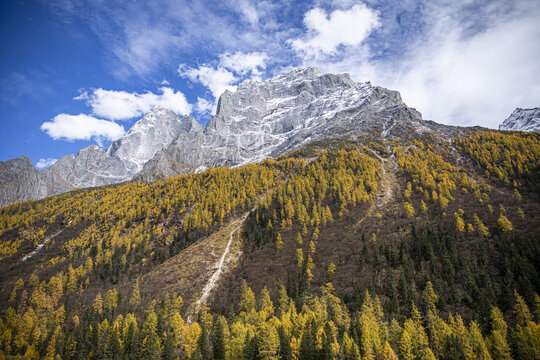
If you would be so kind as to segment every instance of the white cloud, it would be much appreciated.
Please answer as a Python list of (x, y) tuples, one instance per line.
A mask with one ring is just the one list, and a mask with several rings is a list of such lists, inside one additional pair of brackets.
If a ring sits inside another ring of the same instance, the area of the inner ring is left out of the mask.
[[(150, 1), (111, 2), (80, 0), (50, 0), (46, 3), (58, 11), (61, 18), (67, 22), (87, 24), (101, 41), (106, 65), (120, 78), (135, 76), (151, 84), (165, 75), (162, 71), (182, 62), (191, 62), (217, 54), (223, 54), (214, 60), (195, 67), (181, 66), (178, 73), (194, 82), (202, 84), (217, 99), (225, 89), (232, 90), (238, 82), (247, 77), (256, 78), (297, 66), (317, 66), (324, 72), (350, 72), (355, 80), (368, 81), (400, 91), (408, 104), (418, 108), (426, 118), (453, 124), (480, 124), (494, 127), (516, 107), (538, 106), (539, 90), (540, 43), (538, 39), (540, 4), (539, 0), (469, 0), (463, 1), (393, 0), (316, 0), (312, 9), (304, 2), (228, 0), (222, 2)], [(195, 111), (201, 111), (209, 105), (202, 102), (193, 105)], [(256, 56), (245, 56), (260, 53), (269, 55), (262, 63)], [(247, 71), (250, 65), (263, 65)], [(134, 104), (127, 109), (138, 108)]]
[(197, 102), (195, 105), (195, 111), (199, 114), (210, 114), (215, 110), (214, 108), (214, 104), (210, 101), (206, 99), (199, 97), (197, 98)]
[(104, 48), (104, 59), (109, 70), (119, 79), (126, 80), (133, 76), (141, 77), (148, 81), (155, 81), (156, 74), (180, 62), (210, 54), (239, 51), (249, 52), (263, 49), (269, 53), (272, 47), (276, 52), (281, 50), (280, 46), (292, 27), (283, 16), (285, 12), (298, 11), (298, 5), (286, 2), (241, 0), (207, 1), (169, 0), (147, 1), (136, 0), (127, 2), (118, 1), (66, 0), (48, 0), (43, 2), (57, 15), (58, 19), (66, 24), (85, 24), (97, 37)]
[(220, 66), (225, 68), (231, 70), (240, 75), (244, 75), (250, 72), (256, 75), (260, 74), (262, 70), (266, 69), (266, 62), (268, 59), (268, 55), (264, 53), (259, 52), (245, 53), (237, 52), (233, 54), (228, 53), (224, 53), (219, 56), (220, 62)]
[(380, 25), (377, 13), (363, 4), (358, 4), (347, 10), (335, 10), (328, 16), (325, 11), (319, 8), (315, 8), (306, 13), (304, 17), (304, 23), (308, 31), (306, 36), (290, 41), (293, 48), (297, 51), (311, 57), (317, 57), (322, 54), (336, 54), (340, 45), (349, 46), (355, 46), (360, 44), (368, 37), (370, 33)]
[(42, 158), (37, 162), (36, 167), (40, 170), (41, 170), (54, 164), (55, 162), (56, 164), (57, 159), (53, 158), (45, 158), (47, 159)]
[(256, 7), (247, 0), (232, 0), (231, 4), (242, 16), (245, 20), (253, 26), (257, 25), (259, 22), (259, 14)]
[(517, 107), (532, 107), (540, 105), (540, 59), (540, 28), (538, 21), (538, 14), (523, 15), (516, 17), (515, 13), (505, 17), (498, 14), (486, 17), (487, 25), (483, 30), (471, 35), (466, 34), (467, 29), (453, 21), (449, 21), (443, 26), (435, 25), (426, 43), (415, 47), (401, 67), (401, 73), (397, 74), (392, 86), (401, 91), (406, 103), (419, 109), (425, 118), (454, 125), (480, 125), (495, 128)]
[(56, 140), (61, 139), (69, 141), (80, 140), (88, 140), (93, 139), (101, 146), (103, 139), (113, 141), (121, 137), (125, 132), (123, 127), (111, 121), (103, 120), (84, 114), (75, 115), (63, 114), (59, 114), (52, 119), (52, 122), (46, 122), (41, 125), (41, 129), (47, 133), (51, 137)]
[(116, 69), (114, 73), (117, 77), (122, 78), (128, 77), (132, 73), (142, 76), (144, 76), (156, 70), (159, 66), (176, 47), (181, 45), (181, 38), (171, 33), (171, 29), (148, 26), (144, 24), (131, 24), (126, 27), (126, 39), (124, 44), (116, 44), (113, 52), (117, 59), (121, 59), (123, 66)]
[(74, 99), (85, 100), (87, 105), (91, 107), (93, 114), (97, 116), (112, 120), (125, 120), (142, 115), (156, 106), (161, 106), (171, 110), (178, 114), (184, 115), (191, 113), (191, 106), (182, 92), (173, 89), (169, 87), (162, 87), (158, 90), (162, 93), (156, 94), (149, 92), (140, 94), (135, 92), (131, 93), (124, 91), (105, 90), (100, 88), (92, 90), (90, 94), (85, 92)]
[(232, 85), (237, 81), (235, 75), (230, 71), (222, 67), (214, 67), (210, 65), (204, 65), (197, 68), (191, 68), (183, 64), (179, 66), (178, 72), (182, 77), (186, 77), (193, 82), (199, 83), (210, 90), (212, 94), (216, 99), (226, 90), (234, 91), (236, 87)]
[[(492, 6), (480, 7), (475, 12), (471, 12), (475, 1), (466, 4), (450, 2), (446, 3), (427, 3), (413, 21), (416, 31), (407, 35), (405, 50), (395, 54), (382, 56), (374, 50), (392, 52), (395, 47), (396, 32), (405, 30), (392, 22), (404, 9), (396, 9), (397, 14), (381, 13), (381, 31), (390, 38), (388, 44), (384, 44), (384, 39), (368, 37), (356, 45), (337, 47), (328, 46), (334, 53), (326, 55), (322, 49), (317, 54), (296, 47), (304, 66), (318, 66), (322, 72), (340, 73), (349, 72), (356, 81), (371, 81), (375, 84), (400, 91), (405, 103), (421, 111), (424, 118), (447, 124), (468, 126), (479, 125), (495, 128), (517, 107), (527, 108), (540, 105), (540, 48), (540, 24), (540, 7), (532, 2), (521, 2), (507, 8), (504, 2), (496, 1)], [(306, 35), (299, 44), (308, 44), (312, 38)]]
[(217, 100), (225, 90), (234, 91), (238, 82), (247, 78), (260, 79), (263, 69), (266, 69), (267, 54), (259, 52), (245, 53), (238, 52), (234, 53), (224, 53), (219, 56), (219, 62), (216, 64), (205, 64), (196, 68), (189, 67), (185, 64), (181, 64), (178, 69), (180, 76), (188, 78), (192, 82), (199, 83), (210, 90), (215, 100)]

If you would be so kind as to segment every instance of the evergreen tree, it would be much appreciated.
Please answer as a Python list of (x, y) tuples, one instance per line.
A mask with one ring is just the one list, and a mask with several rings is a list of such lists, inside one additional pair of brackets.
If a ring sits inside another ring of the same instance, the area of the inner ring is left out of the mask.
[(214, 325), (213, 342), (213, 358), (217, 360), (225, 360), (227, 357), (227, 352), (228, 326), (225, 317), (219, 316), (216, 320)]
[(239, 310), (240, 312), (245, 311), (243, 312), (249, 313), (250, 311), (255, 309), (256, 302), (255, 301), (255, 296), (253, 292), (249, 286), (248, 286), (246, 281), (244, 280), (242, 284), (242, 292), (240, 301), (239, 306)]
[(147, 318), (142, 327), (141, 334), (143, 336), (142, 341), (142, 352), (141, 356), (146, 359), (156, 360), (161, 358), (161, 344), (160, 337), (156, 334), (157, 326), (157, 316), (153, 310), (148, 314)]
[(292, 350), (291, 346), (291, 342), (290, 338), (286, 335), (284, 330), (282, 326), (281, 325), (278, 329), (279, 341), (280, 341), (279, 350), (279, 355), (280, 359), (287, 360), (292, 360), (293, 358)]
[[(212, 359), (212, 345), (210, 340), (210, 336), (209, 332), (208, 325), (205, 321), (198, 321), (201, 325), (201, 332), (197, 344), (197, 349), (199, 352), (202, 360), (208, 360)], [(201, 318), (201, 314), (199, 314), (199, 319)]]
[(174, 348), (175, 350), (174, 343), (174, 336), (171, 332), (167, 332), (166, 338), (165, 338), (163, 350), (162, 357), (163, 360), (172, 360), (175, 358), (174, 355)]
[(139, 285), (139, 280), (137, 279), (132, 292), (130, 299), (130, 304), (135, 305), (139, 304), (141, 300), (140, 290)]
[(520, 326), (525, 326), (532, 320), (532, 316), (527, 305), (522, 297), (518, 294), (516, 290), (514, 290), (514, 296), (515, 300), (514, 307), (514, 311), (517, 323)]
[(490, 338), (490, 352), (494, 360), (507, 360), (511, 359), (510, 348), (507, 339), (507, 331), (508, 327), (504, 319), (502, 312), (497, 308), (493, 306), (491, 313), (491, 329), (492, 327)]
[(384, 347), (382, 360), (399, 360), (397, 356), (393, 350), (388, 342), (386, 342)]
[(305, 329), (303, 334), (302, 334), (300, 346), (300, 358), (304, 360), (317, 360), (317, 355), (315, 349), (315, 340), (312, 334), (311, 327)]
[(259, 311), (264, 312), (267, 318), (268, 317), (272, 316), (274, 313), (274, 306), (267, 289), (265, 285), (261, 291), (259, 295), (258, 304)]
[(414, 359), (412, 341), (411, 336), (407, 330), (404, 330), (401, 337), (400, 342), (399, 350), (401, 359), (406, 360), (410, 360)]
[(277, 360), (280, 341), (279, 340), (279, 336), (274, 326), (268, 323), (263, 323), (258, 326), (257, 331), (257, 345), (258, 359), (267, 360)]
[(454, 334), (450, 334), (446, 339), (442, 358), (446, 360), (466, 360), (464, 350), (460, 341), (458, 337)]

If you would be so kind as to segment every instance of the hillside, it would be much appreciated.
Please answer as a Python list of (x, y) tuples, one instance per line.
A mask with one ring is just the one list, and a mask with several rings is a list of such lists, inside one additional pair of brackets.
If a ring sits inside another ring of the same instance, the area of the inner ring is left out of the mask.
[(277, 158), (233, 168), (219, 167), (148, 183), (135, 182), (74, 191), (41, 200), (11, 205), (0, 209), (0, 310), (0, 349), (5, 357), (44, 358), (72, 358), (335, 359), (401, 359), (428, 358), (537, 359), (540, 353), (540, 217), (540, 135), (531, 133), (455, 129), (450, 136), (416, 133), (408, 138), (368, 136), (309, 142)]

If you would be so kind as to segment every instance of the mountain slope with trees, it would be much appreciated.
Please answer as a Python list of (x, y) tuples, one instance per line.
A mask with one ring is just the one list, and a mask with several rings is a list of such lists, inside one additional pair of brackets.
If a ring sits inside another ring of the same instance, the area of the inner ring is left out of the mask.
[[(277, 158), (235, 168), (213, 168), (197, 174), (183, 175), (151, 183), (131, 183), (74, 191), (46, 199), (15, 204), (0, 209), (0, 310), (0, 350), (5, 358), (20, 356), (25, 358), (206, 359), (536, 359), (540, 357), (540, 243), (539, 197), (540, 135), (470, 129), (450, 138), (427, 134), (405, 139), (365, 138), (316, 141)], [(206, 302), (195, 305), (230, 240), (234, 249)]]

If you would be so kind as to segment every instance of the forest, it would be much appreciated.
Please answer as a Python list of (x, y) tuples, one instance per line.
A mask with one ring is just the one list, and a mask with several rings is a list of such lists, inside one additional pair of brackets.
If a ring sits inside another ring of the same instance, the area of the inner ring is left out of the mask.
[[(80, 189), (54, 197), (11, 205), (0, 209), (0, 343), (0, 358), (51, 359), (516, 359), (540, 359), (540, 202), (540, 135), (480, 130), (462, 133), (450, 140), (422, 134), (412, 139), (383, 140), (375, 138), (325, 141), (309, 144), (284, 156), (236, 168), (213, 168), (197, 174), (182, 175), (151, 183), (134, 182), (92, 189)], [(213, 266), (207, 255), (218, 250), (201, 247), (222, 232), (240, 248), (238, 260), (231, 260), (208, 301), (194, 307)], [(206, 267), (188, 287), (151, 275), (173, 270), (179, 260), (198, 251)], [(225, 233), (232, 222), (242, 224), (239, 232)]]

